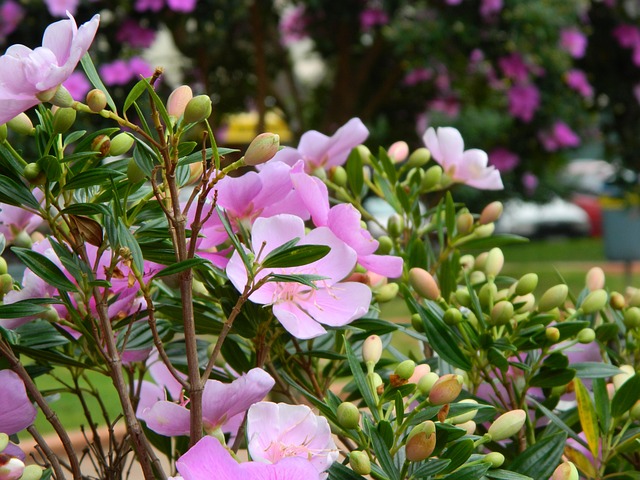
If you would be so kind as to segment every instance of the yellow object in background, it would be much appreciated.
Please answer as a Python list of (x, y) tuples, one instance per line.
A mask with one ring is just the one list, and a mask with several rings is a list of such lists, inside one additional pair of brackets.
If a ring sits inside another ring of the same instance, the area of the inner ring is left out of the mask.
[[(224, 136), (224, 141), (229, 144), (249, 144), (260, 132), (256, 131), (258, 123), (258, 112), (254, 111), (228, 115), (226, 123), (228, 127)], [(280, 114), (274, 111), (268, 111), (265, 115), (265, 131), (279, 135), (281, 143), (286, 143), (292, 140), (293, 136), (287, 124)]]

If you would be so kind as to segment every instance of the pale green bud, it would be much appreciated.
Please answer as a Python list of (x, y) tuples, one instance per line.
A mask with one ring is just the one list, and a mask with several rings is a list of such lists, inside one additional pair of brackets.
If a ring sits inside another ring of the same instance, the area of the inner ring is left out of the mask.
[(472, 420), (463, 423), (457, 424), (456, 423), (456, 427), (460, 428), (464, 430), (465, 430), (467, 435), (473, 435), (475, 432), (477, 428), (476, 422)]
[(474, 236), (477, 238), (485, 238), (491, 236), (494, 232), (495, 228), (495, 224), (493, 223), (490, 223), (486, 224), (482, 224), (475, 228), (474, 232)]
[(498, 468), (503, 465), (505, 459), (504, 455), (498, 452), (491, 452), (484, 457), (484, 461), (491, 464), (491, 468)]
[(352, 469), (356, 474), (363, 475), (368, 475), (371, 471), (371, 465), (370, 460), (366, 452), (362, 451), (354, 451), (349, 454), (349, 459), (350, 465)]
[(612, 377), (612, 381), (616, 391), (630, 378), (635, 374), (635, 370), (633, 366), (627, 364), (619, 366), (621, 373), (617, 374)]
[(363, 145), (358, 145), (355, 149), (359, 156), (360, 156), (362, 163), (366, 165), (371, 163), (371, 152), (367, 146)]
[(579, 480), (579, 473), (575, 465), (571, 461), (567, 461), (560, 464), (554, 471), (550, 479), (551, 480)]
[(628, 297), (628, 303), (631, 307), (632, 306), (640, 307), (640, 289), (639, 289), (632, 287), (628, 287), (626, 291), (626, 293)]
[(526, 295), (533, 292), (537, 286), (539, 278), (537, 274), (533, 273), (527, 273), (521, 277), (518, 281), (516, 285), (515, 290), (516, 295), (521, 296)]
[(417, 386), (418, 390), (424, 395), (429, 395), (434, 385), (440, 377), (434, 372), (428, 372), (419, 379)]
[(187, 104), (185, 108), (183, 120), (186, 124), (198, 123), (206, 119), (208, 119), (212, 111), (212, 103), (210, 97), (207, 95), (199, 95), (192, 98)]
[(128, 163), (127, 174), (128, 180), (133, 184), (140, 182), (145, 179), (145, 175), (144, 171), (140, 168), (133, 158), (131, 158)]
[(632, 329), (640, 327), (640, 307), (629, 307), (624, 313), (623, 319), (624, 323), (627, 328)]
[[(2, 257), (0, 257), (0, 275), (8, 273), (8, 266), (6, 260)], [(1, 452), (1, 448), (0, 450)]]
[(418, 332), (424, 332), (424, 326), (420, 314), (416, 313), (411, 316), (411, 323), (413, 328)]
[(427, 192), (438, 186), (442, 178), (443, 172), (441, 165), (435, 165), (427, 169), (422, 179), (420, 188), (422, 192)]
[(467, 272), (473, 269), (475, 264), (475, 258), (474, 256), (469, 254), (465, 254), (460, 257), (460, 266), (461, 266), (463, 270), (467, 271)]
[(513, 298), (512, 302), (514, 306), (518, 305), (516, 312), (521, 313), (529, 312), (533, 310), (535, 306), (535, 296), (531, 293), (521, 296), (517, 296)]
[(632, 420), (637, 420), (640, 418), (640, 400), (638, 400), (634, 404), (629, 411), (629, 414)]
[(336, 166), (331, 169), (332, 177), (332, 181), (337, 185), (341, 187), (346, 187), (348, 183), (348, 176), (346, 171), (344, 167), (340, 166)]
[(383, 349), (381, 338), (377, 335), (371, 335), (366, 338), (363, 344), (362, 349), (363, 360), (367, 364), (371, 363), (373, 365), (377, 364), (381, 357)]
[(389, 236), (383, 235), (378, 238), (379, 245), (376, 251), (376, 254), (383, 255), (387, 255), (392, 251), (393, 247), (393, 242)]
[(67, 132), (73, 125), (76, 119), (76, 110), (69, 108), (58, 108), (55, 112), (53, 116), (53, 132), (56, 134), (61, 134)]
[(91, 89), (87, 94), (85, 100), (91, 111), (96, 113), (101, 111), (106, 108), (107, 104), (107, 99), (106, 95), (102, 90), (98, 89)]
[(23, 176), (28, 180), (30, 184), (35, 185), (43, 185), (46, 181), (46, 177), (45, 173), (42, 169), (36, 162), (27, 164), (24, 168)]
[(122, 132), (114, 137), (111, 141), (109, 152), (109, 155), (116, 156), (123, 155), (129, 151), (133, 145), (134, 139), (130, 134), (126, 132)]
[(493, 441), (499, 441), (507, 439), (517, 433), (524, 425), (526, 418), (526, 411), (519, 409), (507, 412), (496, 419), (489, 428), (488, 433)]
[(453, 402), (459, 395), (462, 389), (463, 378), (459, 375), (453, 374), (446, 374), (439, 378), (432, 387), (429, 396), (429, 402), (434, 405), (444, 405)]
[(486, 276), (483, 271), (475, 270), (474, 271), (470, 273), (469, 277), (471, 284), (475, 286), (483, 283), (486, 282)]
[(443, 316), (443, 321), (448, 325), (455, 325), (461, 322), (463, 318), (462, 313), (457, 308), (448, 308), (445, 312)]
[(498, 201), (494, 201), (486, 206), (482, 211), (478, 223), (482, 225), (490, 224), (495, 222), (499, 219), (502, 214), (503, 210), (503, 204)]
[(38, 480), (42, 477), (43, 469), (38, 465), (33, 464), (26, 466), (19, 480)]
[(545, 330), (545, 335), (547, 339), (548, 340), (553, 343), (555, 343), (559, 340), (560, 336), (560, 332), (558, 328), (554, 327), (547, 327)]
[(422, 297), (431, 300), (437, 300), (441, 295), (440, 290), (435, 280), (431, 274), (422, 268), (415, 267), (409, 270), (409, 283), (418, 294)]
[(504, 325), (508, 323), (513, 317), (514, 313), (514, 309), (513, 304), (507, 301), (500, 301), (494, 305), (491, 311), (490, 317), (492, 325)]
[(337, 411), (337, 417), (339, 425), (346, 429), (354, 429), (358, 427), (360, 418), (360, 413), (358, 409), (353, 403), (349, 402), (343, 402), (338, 406)]
[(615, 310), (621, 310), (625, 307), (626, 303), (624, 296), (620, 293), (615, 291), (610, 293), (609, 305)]
[(265, 132), (254, 138), (247, 149), (244, 159), (245, 164), (248, 165), (255, 166), (266, 162), (272, 158), (278, 152), (279, 146), (279, 135), (268, 132)]
[(587, 344), (592, 342), (595, 340), (596, 336), (595, 332), (593, 329), (589, 328), (585, 328), (578, 332), (577, 338), (579, 342), (583, 344)]
[(585, 298), (580, 307), (583, 313), (590, 314), (598, 311), (604, 308), (607, 303), (608, 297), (607, 292), (602, 289), (598, 289), (590, 292)]
[(389, 234), (393, 237), (398, 237), (403, 233), (405, 226), (403, 217), (397, 214), (394, 214), (389, 217), (387, 225), (387, 230)]
[(499, 274), (503, 267), (504, 263), (504, 255), (501, 249), (496, 247), (491, 249), (488, 253), (484, 269), (486, 274), (488, 278), (494, 278)]
[(417, 149), (410, 154), (407, 164), (410, 167), (420, 167), (428, 163), (431, 158), (431, 155), (429, 150), (423, 147)]
[(53, 105), (64, 108), (72, 107), (74, 104), (74, 100), (68, 91), (64, 86), (60, 85), (55, 91), (53, 95), (49, 100), (45, 100)]
[(22, 135), (27, 135), (29, 136), (35, 133), (35, 129), (29, 117), (23, 112), (7, 122), (6, 126), (16, 133)]
[[(460, 415), (454, 416), (449, 419), (454, 425), (463, 424), (474, 419), (478, 411), (476, 408)], [(457, 403), (460, 404), (478, 404), (477, 400), (471, 399), (464, 399)]]
[(456, 301), (462, 306), (466, 307), (470, 307), (471, 303), (471, 296), (469, 292), (466, 288), (459, 288), (454, 294)]
[(459, 214), (456, 220), (456, 226), (458, 235), (466, 235), (471, 232), (474, 223), (474, 219), (472, 214), (468, 212), (464, 212)]
[(0, 432), (0, 452), (2, 452), (7, 446), (9, 442), (9, 437), (7, 434)]
[(563, 284), (559, 284), (552, 287), (547, 290), (542, 296), (538, 304), (538, 309), (542, 312), (546, 312), (559, 307), (563, 305), (566, 300), (568, 293), (568, 289), (567, 285)]
[(393, 372), (397, 375), (402, 379), (408, 380), (413, 374), (415, 370), (416, 366), (414, 361), (408, 359), (398, 364)]
[(384, 303), (393, 300), (397, 297), (399, 290), (399, 285), (396, 283), (389, 283), (377, 289), (374, 294), (375, 300), (379, 303)]
[(493, 283), (485, 283), (480, 289), (478, 295), (480, 303), (484, 307), (488, 307), (492, 303), (495, 298), (497, 294), (497, 286)]

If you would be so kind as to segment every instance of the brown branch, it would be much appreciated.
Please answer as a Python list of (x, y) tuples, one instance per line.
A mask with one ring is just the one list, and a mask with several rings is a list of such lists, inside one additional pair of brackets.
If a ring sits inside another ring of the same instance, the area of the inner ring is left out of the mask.
[(58, 458), (34, 425), (32, 425), (26, 428), (31, 435), (45, 454), (53, 469), (54, 470), (56, 479), (63, 480), (65, 477), (60, 464)]

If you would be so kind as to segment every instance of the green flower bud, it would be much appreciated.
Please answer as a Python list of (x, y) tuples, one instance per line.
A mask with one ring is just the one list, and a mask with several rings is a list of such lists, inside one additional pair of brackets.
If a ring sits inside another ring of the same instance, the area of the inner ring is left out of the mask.
[[(465, 413), (449, 418), (450, 422), (456, 425), (462, 424), (474, 419), (478, 411), (477, 409), (473, 409), (475, 410), (470, 410)], [(478, 404), (477, 400), (471, 399), (464, 399), (457, 403), (458, 405), (463, 404)]]
[(92, 89), (87, 93), (86, 98), (86, 103), (89, 107), (91, 111), (96, 113), (101, 111), (106, 108), (107, 104), (107, 99), (106, 95), (102, 90), (98, 89)]
[(575, 465), (571, 461), (567, 461), (560, 464), (554, 471), (550, 479), (551, 480), (579, 480), (579, 473)]
[(38, 164), (34, 162), (26, 165), (23, 172), (24, 177), (28, 180), (30, 184), (35, 185), (43, 185), (46, 181), (46, 177), (45, 173)]
[(589, 328), (585, 328), (578, 332), (577, 338), (579, 342), (583, 344), (587, 344), (592, 342), (595, 340), (596, 336), (595, 332), (593, 329)]
[(145, 172), (141, 169), (133, 158), (131, 158), (128, 163), (127, 172), (128, 179), (130, 183), (135, 184), (144, 180), (145, 178)]
[(444, 405), (453, 402), (459, 395), (462, 389), (462, 378), (460, 375), (452, 374), (446, 374), (439, 378), (432, 387), (429, 396), (429, 402), (433, 405)]
[(629, 365), (622, 365), (618, 368), (621, 370), (621, 373), (617, 374), (612, 377), (612, 381), (616, 391), (630, 378), (635, 375), (635, 370), (633, 366)]
[(501, 249), (496, 247), (491, 249), (488, 253), (486, 261), (484, 270), (488, 278), (494, 278), (499, 274), (503, 267), (504, 263), (504, 255)]
[(379, 374), (374, 372), (373, 375), (373, 384), (374, 388), (378, 389), (383, 386), (383, 381), (380, 375)]
[(429, 457), (433, 452), (435, 448), (436, 442), (435, 426), (432, 421), (426, 421), (413, 429), (407, 439), (405, 447), (405, 451), (407, 460), (414, 462), (422, 461)]
[(25, 231), (21, 230), (18, 234), (14, 236), (13, 245), (23, 248), (31, 248), (33, 244), (33, 241), (30, 235)]
[(626, 302), (623, 295), (620, 293), (615, 291), (610, 293), (609, 304), (614, 310), (618, 310), (619, 311), (625, 308)]
[(462, 321), (463, 319), (462, 313), (457, 308), (448, 308), (445, 312), (443, 316), (443, 321), (448, 325), (456, 325)]
[[(0, 275), (8, 273), (8, 266), (6, 260), (2, 257), (0, 257)], [(2, 450), (1, 448), (0, 451)]]
[(640, 418), (640, 400), (638, 400), (634, 404), (629, 411), (629, 414), (632, 420), (637, 420)]
[(130, 134), (126, 132), (122, 132), (114, 137), (110, 142), (109, 155), (116, 156), (123, 155), (129, 151), (133, 145), (134, 139)]
[(415, 370), (416, 366), (415, 362), (412, 360), (405, 360), (397, 365), (394, 371), (394, 373), (402, 379), (408, 380), (413, 374)]
[(495, 299), (497, 295), (497, 286), (493, 283), (485, 283), (480, 289), (478, 293), (478, 297), (481, 304), (484, 308), (488, 308), (492, 304)]
[(459, 214), (456, 220), (456, 226), (458, 235), (464, 236), (471, 232), (474, 223), (474, 219), (472, 214), (468, 212), (464, 212)]
[(519, 409), (511, 411), (509, 411), (497, 418), (489, 428), (488, 433), (493, 441), (499, 441), (507, 439), (517, 433), (524, 425), (526, 418), (526, 411)]
[(516, 295), (521, 296), (526, 295), (534, 291), (538, 284), (538, 275), (534, 273), (527, 273), (521, 277), (518, 281), (516, 285), (515, 290)]
[(441, 295), (440, 290), (435, 280), (431, 274), (422, 268), (416, 267), (409, 270), (409, 282), (418, 295), (429, 300), (437, 300)]
[(368, 475), (371, 471), (371, 465), (370, 460), (366, 452), (360, 451), (354, 451), (349, 454), (349, 462), (352, 469), (356, 474), (363, 475)]
[(177, 119), (181, 117), (184, 113), (187, 105), (193, 97), (192, 89), (188, 85), (183, 85), (173, 90), (169, 97), (167, 103), (167, 111), (169, 115)]
[(72, 107), (76, 103), (68, 91), (63, 85), (58, 86), (53, 95), (49, 100), (45, 100), (53, 105), (64, 108)]
[(424, 325), (421, 318), (420, 314), (416, 313), (411, 316), (411, 323), (413, 328), (418, 332), (424, 332)]
[(58, 108), (55, 112), (53, 116), (53, 132), (56, 134), (61, 134), (67, 132), (71, 127), (74, 123), (76, 118), (76, 110), (69, 108)]
[(422, 179), (420, 190), (422, 192), (427, 192), (433, 189), (438, 186), (442, 178), (443, 172), (441, 165), (434, 165), (427, 169)]
[(38, 465), (33, 464), (26, 466), (19, 480), (38, 480), (42, 477), (43, 469)]
[(185, 108), (183, 119), (186, 124), (198, 123), (206, 119), (208, 119), (212, 111), (212, 103), (210, 97), (207, 95), (199, 95), (192, 98), (187, 104)]
[(487, 224), (482, 224), (475, 228), (474, 233), (474, 237), (479, 238), (486, 238), (492, 235), (495, 229), (495, 224), (493, 223), (489, 223)]
[(548, 340), (553, 343), (555, 343), (559, 340), (560, 336), (560, 332), (558, 328), (554, 327), (547, 327), (545, 331), (545, 335), (547, 339)]
[(632, 329), (640, 327), (640, 307), (629, 307), (624, 313), (623, 319), (624, 323), (627, 328)]
[(106, 135), (97, 135), (92, 141), (91, 146), (91, 150), (99, 154), (99, 157), (104, 157), (108, 155), (110, 149), (111, 143), (110, 138)]
[(635, 288), (631, 287), (628, 287), (626, 291), (628, 298), (628, 303), (631, 307), (632, 306), (640, 307), (640, 289)]
[(9, 437), (7, 434), (0, 432), (0, 452), (2, 452), (7, 446), (9, 442)]
[(279, 146), (279, 135), (268, 132), (265, 132), (255, 137), (248, 147), (244, 157), (244, 162), (246, 165), (255, 166), (266, 162), (272, 158), (278, 152)]
[(469, 278), (472, 285), (475, 286), (482, 284), (487, 281), (485, 273), (481, 271), (475, 270), (470, 273)]
[(7, 136), (8, 129), (6, 124), (1, 124), (0, 127), (0, 143), (2, 143), (6, 140)]
[(381, 339), (378, 335), (371, 335), (367, 337), (363, 343), (362, 350), (363, 359), (366, 364), (370, 364), (375, 365), (380, 360), (382, 353), (383, 347)]
[(510, 322), (513, 317), (514, 313), (514, 309), (513, 304), (507, 301), (501, 301), (496, 303), (492, 309), (490, 315), (491, 324), (495, 326), (501, 325), (505, 325)]
[(580, 307), (583, 313), (590, 314), (599, 311), (604, 308), (607, 303), (608, 297), (607, 292), (602, 289), (598, 289), (590, 292), (585, 298)]
[(425, 396), (429, 395), (433, 387), (439, 378), (439, 376), (434, 372), (429, 372), (422, 376), (418, 382), (417, 387), (420, 392)]
[(503, 465), (505, 459), (504, 455), (498, 452), (491, 452), (484, 457), (484, 461), (491, 464), (491, 468), (498, 468)]
[(459, 261), (462, 269), (467, 272), (473, 269), (475, 264), (475, 259), (474, 255), (466, 254), (461, 256)]
[(399, 285), (396, 283), (389, 283), (379, 288), (375, 291), (374, 296), (375, 300), (379, 303), (383, 303), (388, 302), (393, 300), (397, 297), (399, 290)]
[(358, 427), (360, 418), (360, 413), (358, 409), (353, 403), (349, 402), (343, 402), (338, 406), (337, 411), (337, 417), (339, 425), (346, 429), (354, 429)]
[(341, 187), (346, 187), (348, 183), (348, 178), (347, 173), (344, 167), (340, 166), (336, 166), (331, 169), (332, 177), (332, 181), (337, 185)]
[(35, 134), (35, 129), (29, 117), (23, 112), (7, 122), (6, 126), (17, 134), (29, 136)]
[(474, 435), (477, 428), (476, 422), (472, 421), (474, 420), (470, 420), (464, 423), (456, 424), (456, 427), (460, 428), (464, 430), (465, 430), (467, 435)]
[(394, 214), (389, 217), (387, 224), (387, 230), (389, 234), (393, 237), (399, 237), (403, 233), (405, 226), (403, 217), (397, 214)]
[(471, 296), (469, 292), (466, 288), (459, 288), (454, 294), (454, 296), (457, 302), (462, 306), (466, 307), (470, 307), (471, 303)]
[(431, 154), (429, 150), (423, 147), (417, 149), (410, 154), (407, 164), (410, 167), (420, 167), (424, 165), (429, 162), (431, 158)]
[(567, 285), (563, 284), (559, 284), (548, 289), (542, 296), (538, 304), (538, 308), (540, 312), (546, 312), (559, 307), (563, 305), (566, 300), (568, 293), (568, 289)]
[(375, 253), (381, 255), (387, 255), (392, 251), (393, 247), (393, 242), (389, 236), (383, 235), (378, 238), (379, 245)]
[(360, 156), (362, 163), (366, 165), (371, 163), (371, 152), (367, 146), (363, 145), (358, 145), (355, 149), (359, 156)]
[(524, 313), (529, 312), (533, 310), (535, 306), (535, 299), (534, 294), (531, 293), (521, 296), (514, 297), (512, 300), (517, 313)]
[(482, 211), (478, 223), (482, 225), (490, 224), (495, 222), (499, 219), (502, 214), (503, 210), (503, 204), (498, 201), (494, 201), (486, 206)]

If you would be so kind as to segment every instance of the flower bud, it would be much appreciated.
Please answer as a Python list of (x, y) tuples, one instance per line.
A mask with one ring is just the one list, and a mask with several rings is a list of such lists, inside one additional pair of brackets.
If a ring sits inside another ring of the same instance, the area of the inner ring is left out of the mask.
[(348, 183), (348, 176), (345, 168), (339, 165), (339, 166), (332, 167), (331, 172), (331, 178), (333, 182), (337, 185), (341, 187), (346, 187)]
[(504, 463), (505, 459), (504, 455), (498, 452), (491, 452), (484, 457), (484, 461), (491, 464), (491, 468), (499, 468)]
[(444, 405), (453, 402), (459, 395), (462, 389), (462, 378), (460, 375), (452, 374), (447, 374), (440, 377), (431, 388), (429, 395), (429, 402), (434, 405)]
[(490, 236), (494, 233), (495, 228), (495, 224), (493, 223), (490, 223), (486, 224), (482, 224), (475, 228), (474, 232), (474, 236), (477, 238), (486, 238)]
[(377, 239), (379, 243), (378, 247), (375, 253), (379, 255), (387, 255), (392, 251), (393, 247), (393, 242), (389, 236), (383, 235)]
[(504, 255), (501, 249), (496, 247), (491, 249), (488, 253), (484, 269), (486, 274), (488, 278), (494, 278), (499, 274), (503, 267), (504, 263)]
[(640, 289), (639, 289), (632, 287), (628, 287), (626, 290), (626, 294), (628, 298), (628, 304), (631, 306), (635, 306), (640, 307)]
[(69, 108), (58, 108), (55, 112), (53, 116), (53, 132), (56, 134), (61, 134), (67, 132), (71, 127), (74, 123), (76, 119), (76, 110)]
[(457, 308), (451, 307), (446, 310), (443, 316), (443, 321), (448, 325), (456, 325), (460, 323), (463, 319), (462, 313)]
[(550, 479), (551, 480), (579, 480), (579, 474), (574, 464), (569, 461), (567, 461), (560, 464), (554, 471)]
[(429, 150), (423, 147), (417, 149), (410, 154), (407, 164), (410, 167), (420, 167), (428, 163), (431, 158), (431, 155)]
[(248, 147), (244, 157), (244, 162), (246, 165), (255, 166), (266, 162), (272, 158), (278, 152), (279, 146), (279, 135), (267, 132), (265, 132), (255, 137)]
[(427, 169), (422, 179), (420, 190), (423, 192), (427, 192), (433, 189), (438, 186), (442, 178), (443, 172), (441, 165), (435, 165)]
[(499, 201), (494, 201), (487, 205), (482, 211), (479, 220), (479, 224), (482, 225), (490, 224), (495, 222), (499, 219), (502, 214), (503, 210), (503, 204)]
[(579, 331), (577, 335), (577, 339), (580, 343), (585, 344), (586, 344), (590, 343), (594, 341), (596, 337), (595, 331), (593, 329), (589, 328), (585, 328)]
[(53, 105), (64, 108), (72, 107), (75, 102), (73, 98), (67, 89), (63, 85), (59, 85), (55, 91), (53, 96), (47, 101)]
[(435, 280), (431, 274), (422, 268), (415, 267), (409, 270), (409, 281), (414, 290), (422, 297), (431, 300), (437, 300), (441, 296), (440, 290)]
[(457, 424), (456, 423), (456, 427), (460, 428), (464, 430), (465, 430), (467, 435), (472, 435), (475, 433), (477, 426), (476, 422), (472, 420), (463, 423)]
[(91, 150), (99, 154), (99, 157), (104, 157), (108, 155), (110, 149), (111, 143), (110, 138), (106, 135), (97, 135), (92, 141), (91, 146)]
[(396, 283), (390, 283), (381, 287), (375, 291), (375, 300), (380, 303), (384, 303), (393, 300), (397, 297), (399, 290), (399, 285)]
[(398, 364), (393, 372), (397, 375), (402, 379), (409, 380), (412, 376), (416, 368), (416, 363), (412, 360), (408, 359)]
[(208, 119), (212, 111), (212, 103), (210, 97), (207, 95), (198, 95), (189, 100), (185, 108), (183, 119), (186, 124), (198, 123), (206, 119)]
[(35, 129), (29, 117), (23, 112), (7, 122), (6, 126), (18, 134), (23, 135), (31, 135), (35, 133)]
[(625, 307), (626, 303), (624, 296), (620, 293), (615, 291), (610, 293), (609, 304), (614, 310), (621, 310)]
[(605, 274), (601, 267), (593, 267), (587, 272), (586, 277), (586, 287), (591, 291), (599, 290), (604, 288), (605, 284)]
[(353, 403), (349, 402), (343, 402), (338, 406), (337, 411), (337, 417), (339, 425), (346, 429), (354, 429), (358, 427), (360, 418), (360, 413), (357, 407)]
[(38, 480), (42, 477), (43, 471), (42, 467), (38, 465), (33, 464), (25, 467), (20, 480)]
[(363, 359), (366, 364), (370, 364), (375, 365), (380, 360), (382, 353), (383, 347), (381, 339), (378, 335), (371, 335), (367, 337), (363, 343), (362, 350)]
[(640, 327), (640, 307), (629, 307), (624, 313), (623, 320), (625, 325), (628, 329), (632, 329)]
[(378, 373), (374, 372), (372, 375), (372, 382), (373, 386), (380, 395), (384, 390), (384, 383), (381, 377)]
[(183, 85), (173, 90), (168, 99), (167, 104), (167, 111), (169, 115), (178, 119), (184, 114), (186, 107), (189, 102), (193, 97), (192, 89), (188, 85)]
[(15, 480), (20, 479), (24, 471), (25, 467), (24, 463), (19, 459), (3, 453), (0, 453), (0, 478), (8, 480)]
[(3, 295), (7, 293), (13, 289), (13, 279), (10, 274), (6, 273), (2, 274), (0, 274), (0, 291)]
[(411, 316), (411, 324), (414, 329), (418, 332), (424, 332), (424, 325), (421, 318), (420, 314), (416, 313)]
[(349, 462), (352, 469), (356, 474), (363, 475), (368, 475), (371, 471), (371, 467), (370, 460), (366, 452), (362, 451), (354, 451), (349, 454)]
[(638, 400), (634, 404), (629, 411), (629, 414), (632, 420), (638, 420), (640, 417), (640, 400)]
[(46, 177), (45, 173), (38, 164), (34, 162), (26, 165), (23, 172), (24, 177), (28, 180), (30, 184), (35, 185), (43, 185), (46, 181)]
[(542, 312), (546, 312), (555, 308), (562, 306), (566, 300), (568, 293), (568, 289), (567, 285), (563, 284), (559, 284), (552, 287), (547, 290), (542, 296), (538, 304), (538, 309)]
[(4, 450), (7, 446), (9, 442), (9, 437), (7, 434), (0, 432), (0, 452), (4, 451)]
[(555, 343), (559, 340), (560, 336), (560, 332), (558, 328), (554, 327), (547, 327), (545, 331), (545, 335), (547, 339), (548, 340), (553, 343)]
[(130, 183), (135, 184), (145, 179), (145, 174), (143, 170), (139, 167), (134, 158), (131, 158), (129, 161), (127, 171), (127, 176)]
[(117, 156), (122, 155), (128, 152), (134, 144), (134, 139), (129, 133), (123, 132), (114, 137), (110, 142), (109, 155), (113, 156)]
[(512, 302), (514, 306), (518, 305), (516, 312), (519, 313), (524, 313), (529, 312), (533, 310), (535, 306), (535, 299), (534, 294), (530, 293), (525, 295), (513, 298)]
[(405, 447), (406, 456), (407, 460), (414, 462), (422, 461), (430, 456), (434, 451), (436, 443), (435, 424), (431, 421), (426, 421), (412, 429), (412, 430), (407, 439)]
[(434, 385), (438, 381), (439, 377), (435, 372), (428, 372), (419, 379), (417, 386), (418, 390), (425, 396), (429, 395)]
[(585, 298), (580, 307), (583, 313), (590, 314), (598, 311), (604, 308), (607, 303), (608, 297), (607, 292), (602, 289), (598, 289), (590, 292)]
[(466, 254), (461, 256), (459, 261), (461, 267), (464, 271), (468, 272), (474, 268), (475, 263), (475, 259), (474, 255)]
[(493, 441), (499, 441), (507, 439), (517, 433), (524, 425), (526, 418), (526, 411), (519, 409), (507, 412), (496, 419), (489, 428), (488, 433)]
[(416, 365), (413, 374), (408, 378), (408, 383), (412, 383), (417, 385), (422, 377), (431, 372), (430, 366), (425, 363)]
[(487, 279), (486, 280), (486, 276), (483, 271), (474, 270), (469, 276), (470, 281), (473, 286), (476, 286), (485, 283)]
[(617, 374), (612, 377), (612, 381), (616, 391), (630, 378), (635, 375), (635, 370), (633, 366), (629, 365), (622, 365), (618, 368), (621, 370), (621, 373)]
[(474, 223), (474, 219), (472, 214), (468, 212), (464, 212), (459, 214), (456, 220), (456, 225), (458, 235), (466, 235), (471, 232)]
[(7, 136), (8, 129), (6, 124), (1, 124), (0, 127), (0, 143), (2, 143), (6, 140)]
[(538, 282), (538, 275), (534, 273), (527, 273), (520, 278), (517, 283), (515, 289), (515, 294), (521, 296), (526, 295), (533, 292), (537, 286)]
[(496, 303), (492, 309), (490, 315), (491, 324), (495, 326), (504, 325), (508, 323), (513, 317), (514, 313), (514, 309), (513, 304), (507, 301), (501, 301)]
[(403, 141), (397, 141), (390, 146), (387, 153), (390, 159), (395, 163), (399, 163), (403, 161), (408, 157), (409, 153), (409, 147), (407, 143)]
[(96, 113), (101, 111), (106, 108), (107, 104), (107, 99), (106, 95), (102, 90), (98, 89), (91, 89), (87, 94), (85, 100), (91, 111)]
[(393, 214), (388, 218), (387, 225), (387, 230), (389, 234), (393, 237), (398, 237), (403, 233), (405, 226), (403, 217), (397, 214)]
[(469, 292), (466, 288), (459, 288), (459, 289), (455, 291), (454, 296), (457, 302), (462, 306), (466, 307), (470, 307), (471, 305), (471, 296)]
[[(8, 273), (8, 266), (6, 260), (2, 257), (0, 257), (0, 275)], [(1, 451), (2, 451), (1, 447), (0, 450)]]
[(482, 306), (486, 308), (492, 304), (495, 299), (497, 295), (497, 286), (493, 283), (485, 283), (480, 289), (478, 293), (478, 297), (480, 302)]
[[(475, 410), (470, 410), (465, 413), (449, 418), (450, 422), (456, 425), (462, 424), (474, 419), (478, 411), (477, 409), (473, 409)], [(464, 399), (457, 403), (458, 405), (463, 404), (478, 404), (477, 400), (471, 399)]]

